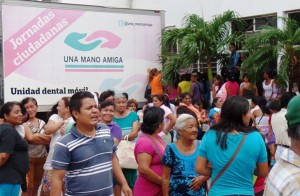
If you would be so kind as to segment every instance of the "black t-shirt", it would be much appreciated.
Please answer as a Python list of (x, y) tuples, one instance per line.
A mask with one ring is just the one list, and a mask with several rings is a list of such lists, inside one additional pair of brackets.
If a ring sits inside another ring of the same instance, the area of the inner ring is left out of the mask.
[(29, 168), (29, 164), (28, 145), (27, 141), (21, 137), (14, 127), (11, 126), (6, 124), (1, 124), (0, 127), (0, 153), (6, 152), (5, 153), (10, 153), (10, 156), (6, 163), (1, 167), (0, 168), (0, 183), (4, 183), (21, 184), (23, 183), (23, 179), (21, 175), (17, 170), (16, 167), (25, 174), (28, 172)]

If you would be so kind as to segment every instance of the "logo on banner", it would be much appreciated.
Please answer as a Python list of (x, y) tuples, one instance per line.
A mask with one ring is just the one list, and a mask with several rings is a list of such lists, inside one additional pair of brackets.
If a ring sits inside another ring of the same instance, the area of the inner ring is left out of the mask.
[[(64, 56), (65, 68), (65, 72), (123, 72), (124, 70), (123, 60), (121, 56), (106, 56), (105, 54), (101, 54), (104, 56), (94, 56), (89, 53), (80, 53), (80, 55), (76, 55), (70, 56), (66, 55)], [(100, 30), (102, 31), (96, 31), (89, 35), (87, 33), (83, 33), (73, 32), (68, 34), (63, 42), (70, 47), (78, 51), (91, 51), (99, 47), (102, 48), (106, 48), (113, 49), (118, 47), (122, 39), (110, 31)]]
[(81, 51), (89, 51), (93, 50), (99, 46), (101, 47), (99, 48), (108, 48), (112, 49), (118, 47), (122, 39), (113, 33), (108, 31), (97, 31), (88, 36), (87, 33), (83, 33), (73, 32), (67, 35), (64, 41), (65, 44), (76, 50)]

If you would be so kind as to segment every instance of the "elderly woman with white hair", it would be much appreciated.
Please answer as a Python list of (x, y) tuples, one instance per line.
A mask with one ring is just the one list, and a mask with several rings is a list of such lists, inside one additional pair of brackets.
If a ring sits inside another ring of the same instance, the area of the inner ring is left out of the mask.
[(198, 150), (200, 146), (200, 142), (196, 140), (198, 132), (198, 128), (196, 119), (192, 115), (186, 114), (181, 114), (177, 119), (175, 126), (179, 139), (173, 143), (169, 144), (166, 148), (163, 160), (162, 190), (164, 196), (171, 195), (194, 195), (201, 196), (206, 194), (206, 181), (210, 178), (205, 176), (201, 176), (195, 172), (196, 161), (198, 154)]

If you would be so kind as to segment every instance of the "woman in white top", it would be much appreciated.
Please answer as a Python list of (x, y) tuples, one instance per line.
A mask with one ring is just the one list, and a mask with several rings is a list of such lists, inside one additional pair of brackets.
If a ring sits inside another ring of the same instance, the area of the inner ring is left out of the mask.
[(154, 107), (158, 107), (162, 108), (165, 112), (164, 117), (164, 128), (162, 132), (157, 135), (160, 135), (165, 142), (167, 144), (171, 143), (171, 136), (169, 132), (171, 131), (174, 126), (176, 122), (176, 120), (175, 116), (172, 112), (170, 108), (164, 105), (164, 98), (162, 94), (156, 94), (158, 95), (153, 95), (153, 105)]
[[(58, 140), (64, 135), (68, 122), (72, 120), (72, 119), (69, 106), (69, 98), (65, 97), (62, 97), (56, 105), (54, 105), (52, 110), (54, 114), (51, 115), (48, 122), (45, 126), (45, 133), (49, 135), (51, 135), (51, 140), (49, 148), (49, 153), (46, 162), (44, 166), (44, 173), (42, 183), (41, 192), (41, 196), (46, 196), (50, 195), (50, 186), (51, 182), (52, 170), (51, 163), (55, 145)], [(57, 110), (57, 114), (56, 115), (55, 110)]]
[(251, 111), (252, 116), (253, 124), (254, 125), (260, 129), (259, 131), (263, 134), (265, 135), (266, 141), (265, 141), (269, 148), (271, 153), (271, 159), (274, 159), (275, 153), (275, 139), (274, 134), (271, 127), (269, 116), (270, 112), (268, 108), (266, 106), (267, 102), (265, 98), (266, 97), (260, 96), (259, 97), (255, 97), (252, 101), (252, 108), (255, 104), (255, 106)]
[(264, 92), (263, 93), (263, 94), (267, 101), (270, 101), (272, 99), (273, 89), (274, 82), (272, 78), (271, 80), (270, 74), (271, 73), (266, 71), (263, 76), (265, 80), (264, 80), (262, 84)]

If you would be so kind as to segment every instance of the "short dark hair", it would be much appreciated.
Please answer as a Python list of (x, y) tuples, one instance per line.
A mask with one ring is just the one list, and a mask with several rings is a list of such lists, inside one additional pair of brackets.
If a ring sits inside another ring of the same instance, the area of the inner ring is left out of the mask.
[(228, 132), (235, 130), (239, 132), (249, 132), (253, 130), (253, 128), (251, 127), (245, 126), (243, 122), (243, 115), (246, 115), (249, 111), (249, 103), (247, 99), (243, 97), (238, 96), (234, 96), (227, 99), (226, 100), (223, 105), (221, 111), (221, 118), (219, 122), (217, 124), (213, 125), (211, 129), (212, 129), (216, 130), (217, 138), (217, 144), (219, 144), (220, 142), (221, 149), (227, 149), (227, 136)]
[(217, 97), (213, 99), (211, 107), (212, 108), (216, 107), (216, 103), (217, 103), (219, 99), (223, 99), (221, 97)]
[(300, 140), (300, 124), (297, 124), (289, 126), (288, 131), (288, 136), (291, 138), (298, 140)]
[(129, 97), (128, 93), (124, 92), (122, 93), (128, 101)]
[(230, 46), (234, 46), (232, 47), (236, 48), (236, 44), (234, 42), (230, 42)]
[(144, 112), (143, 118), (143, 122), (141, 127), (141, 131), (143, 132), (151, 135), (152, 134), (157, 130), (162, 122), (163, 122), (164, 118), (164, 113), (165, 113), (163, 109), (155, 107), (151, 107), (147, 109)]
[(190, 93), (191, 92), (184, 92), (186, 93), (182, 93), (180, 96), (181, 100), (185, 98), (187, 96), (188, 96), (192, 97)]
[(283, 108), (287, 108), (287, 106), (290, 100), (295, 96), (296, 96), (296, 93), (294, 92), (287, 92), (283, 93), (281, 100), (281, 107)]
[(186, 73), (182, 75), (182, 81), (190, 81), (191, 75), (192, 74)]
[(9, 115), (12, 110), (13, 107), (17, 105), (18, 106), (21, 108), (21, 103), (19, 102), (14, 101), (10, 102), (7, 102), (3, 105), (1, 106), (0, 113), (0, 118), (3, 118), (4, 120), (5, 122), (5, 120), (4, 116), (7, 115)]
[(155, 96), (159, 101), (164, 102), (164, 99), (163, 94), (154, 94), (153, 96), (152, 94), (152, 100)]
[(76, 123), (76, 120), (72, 113), (73, 111), (77, 111), (80, 112), (80, 109), (82, 105), (82, 100), (86, 98), (90, 98), (94, 99), (94, 95), (91, 92), (87, 91), (80, 91), (82, 92), (78, 92), (74, 94), (71, 98), (70, 103), (70, 111), (73, 118)]
[(228, 73), (228, 80), (232, 82), (236, 81), (235, 80), (235, 75), (233, 73), (229, 72)]
[(163, 95), (162, 93), (163, 99), (163, 104), (169, 108), (171, 109), (170, 100), (168, 94), (164, 93)]
[(265, 105), (267, 105), (267, 101), (265, 97), (263, 96), (256, 96), (258, 97), (253, 97), (252, 101), (254, 104), (259, 106), (263, 113), (270, 114), (269, 108)]
[(203, 105), (203, 104), (201, 100), (193, 100), (192, 103), (193, 105), (197, 104), (195, 105)]
[(107, 91), (102, 92), (99, 97), (99, 102), (101, 103), (102, 102), (106, 99), (111, 96), (115, 96), (115, 92), (112, 90), (105, 90)]
[[(197, 121), (198, 123), (198, 119), (196, 114), (194, 113), (196, 112), (194, 112), (187, 107), (185, 106), (179, 106), (176, 111), (177, 118), (178, 117), (182, 114), (189, 114), (193, 116)], [(197, 124), (198, 126), (200, 125), (198, 124)]]
[(277, 112), (281, 110), (281, 101), (278, 99), (273, 99), (275, 100), (271, 100), (269, 105), (269, 109), (275, 110)]
[(115, 107), (115, 106), (114, 102), (110, 101), (104, 101), (100, 103), (100, 109), (101, 111), (104, 107), (105, 108), (109, 106), (111, 106)]

